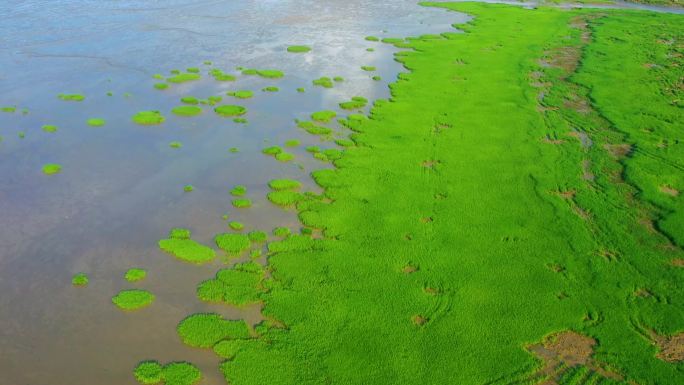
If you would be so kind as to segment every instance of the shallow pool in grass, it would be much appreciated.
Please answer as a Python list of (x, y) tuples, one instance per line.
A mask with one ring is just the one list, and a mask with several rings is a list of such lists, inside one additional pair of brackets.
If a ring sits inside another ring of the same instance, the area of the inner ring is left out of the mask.
[[(198, 283), (214, 278), (218, 270), (251, 257), (229, 258), (214, 243), (215, 234), (263, 231), (270, 235), (275, 227), (286, 227), (298, 233), (300, 225), (294, 209), (275, 205), (267, 197), (269, 180), (282, 179), (301, 181), (300, 191), (318, 191), (308, 175), (313, 170), (332, 166), (323, 151), (346, 146), (350, 131), (335, 123), (298, 126), (294, 120), (309, 121), (313, 112), (332, 110), (340, 117), (367, 112), (370, 104), (347, 110), (338, 105), (359, 96), (370, 101), (389, 97), (388, 85), (403, 68), (392, 57), (396, 47), (363, 39), (367, 36), (398, 37), (450, 31), (450, 24), (466, 20), (463, 15), (418, 6), (412, 1), (164, 1), (51, 1), (1, 2), (0, 93), (0, 278), (0, 370), (4, 382), (20, 385), (53, 384), (136, 384), (133, 369), (144, 359), (167, 363), (186, 359), (201, 369), (204, 384), (223, 384), (216, 354), (184, 346), (177, 335), (176, 324), (195, 312), (217, 313), (228, 319), (243, 319), (252, 325), (261, 319), (259, 304), (234, 305), (201, 302), (195, 293)], [(216, 257), (201, 264), (189, 264), (159, 249), (158, 241), (167, 237), (172, 228), (189, 229), (193, 240), (216, 249)], [(112, 303), (112, 298), (124, 290), (147, 290), (155, 299), (135, 311), (123, 311)], [(146, 270), (145, 279), (130, 282), (124, 277), (131, 267)], [(87, 285), (72, 285), (72, 277), (79, 272), (88, 275)], [(262, 149), (276, 146), (288, 156), (263, 154)], [(330, 88), (312, 84), (312, 80), (329, 77)], [(44, 165), (59, 165), (59, 173), (44, 173)], [(287, 52), (290, 46), (308, 46), (307, 52)], [(230, 195), (235, 186), (245, 186), (241, 196)], [(234, 200), (249, 200), (249, 207), (235, 207)], [(251, 91), (250, 97), (235, 97), (236, 91)], [(242, 230), (231, 230), (229, 223), (242, 223)], [(254, 254), (252, 259), (264, 263), (264, 257)]]

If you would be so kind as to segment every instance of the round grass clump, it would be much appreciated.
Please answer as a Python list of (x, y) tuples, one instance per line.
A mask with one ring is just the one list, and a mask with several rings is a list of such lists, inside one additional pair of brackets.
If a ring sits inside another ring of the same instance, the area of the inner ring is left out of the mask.
[(301, 144), (300, 140), (295, 139), (291, 139), (286, 141), (285, 141), (284, 145), (287, 147), (296, 147), (300, 145)]
[(193, 105), (181, 105), (183, 106), (178, 106), (173, 108), (172, 111), (174, 114), (182, 116), (195, 116), (201, 113), (202, 109), (200, 107)]
[(132, 118), (132, 122), (142, 125), (155, 125), (163, 123), (165, 121), (165, 117), (158, 111), (154, 110), (150, 110), (146, 111), (141, 111), (135, 114)]
[(218, 234), (215, 238), (215, 242), (218, 247), (230, 254), (239, 254), (246, 250), (250, 247), (250, 240), (247, 235), (239, 234), (224, 233)]
[(236, 105), (223, 105), (218, 107), (213, 110), (218, 114), (225, 117), (231, 117), (244, 115), (248, 110), (244, 107)]
[(322, 77), (320, 78), (312, 81), (313, 85), (316, 86), (320, 86), (326, 88), (332, 88), (333, 86), (333, 81), (328, 77)]
[(289, 153), (283, 151), (275, 155), (275, 159), (282, 162), (287, 162), (292, 160), (296, 157), (293, 154)]
[(273, 179), (268, 184), (270, 188), (276, 191), (291, 190), (298, 189), (302, 186), (301, 182), (296, 180), (286, 179)]
[(138, 268), (131, 268), (125, 273), (124, 278), (129, 282), (135, 282), (140, 281), (146, 278), (147, 273), (146, 270)]
[(155, 296), (146, 290), (136, 289), (132, 289), (128, 290), (122, 290), (112, 298), (112, 302), (121, 309), (126, 310), (136, 310), (148, 306), (155, 300)]
[(267, 194), (268, 200), (277, 205), (282, 206), (291, 206), (296, 204), (303, 199), (304, 199), (304, 195), (297, 192), (285, 190), (286, 191), (274, 191)]
[(88, 284), (89, 282), (89, 278), (87, 274), (80, 272), (82, 273), (78, 273), (73, 276), (71, 281), (73, 286), (84, 286)]
[(255, 230), (248, 233), (248, 237), (251, 242), (257, 243), (264, 242), (267, 240), (267, 236), (266, 232), (257, 230)]
[(183, 103), (187, 104), (196, 105), (199, 103), (199, 99), (195, 97), (191, 96), (185, 96), (187, 97), (183, 97), (179, 100)]
[(151, 385), (160, 383), (162, 380), (162, 373), (163, 367), (156, 361), (143, 361), (138, 364), (134, 370), (134, 375), (137, 381), (145, 385)]
[(189, 230), (180, 228), (175, 228), (170, 231), (169, 239), (163, 239), (158, 242), (160, 249), (175, 256), (180, 259), (187, 262), (199, 264), (208, 262), (214, 259), (215, 255), (215, 251), (211, 248), (190, 239), (191, 234)]
[(229, 227), (234, 230), (239, 231), (244, 229), (244, 224), (240, 222), (234, 221), (233, 221), (229, 223)]
[(307, 46), (303, 45), (292, 45), (287, 48), (287, 51), (293, 53), (306, 53), (311, 51), (311, 48)]
[(285, 227), (276, 227), (273, 231), (273, 235), (277, 236), (278, 237), (286, 237), (290, 235), (291, 234), (291, 230), (289, 228)]
[(241, 99), (247, 99), (253, 97), (253, 91), (247, 90), (241, 90), (237, 91), (230, 91), (226, 93), (228, 96), (232, 96)]
[(58, 164), (53, 163), (49, 163), (44, 165), (43, 165), (42, 169), (43, 173), (47, 175), (51, 175), (56, 174), (61, 172), (62, 166)]
[(44, 125), (40, 128), (45, 132), (49, 133), (53, 133), (57, 131), (58, 129), (58, 127), (54, 125)]
[(282, 148), (278, 146), (272, 146), (270, 147), (264, 148), (262, 151), (262, 153), (269, 155), (276, 155), (283, 152)]
[(98, 118), (91, 118), (87, 120), (87, 124), (91, 126), (97, 127), (104, 126), (106, 122), (104, 119)]
[(236, 196), (243, 196), (246, 194), (247, 190), (246, 186), (242, 185), (237, 185), (230, 191), (231, 195)]
[(311, 118), (316, 121), (323, 122), (325, 123), (328, 122), (338, 115), (337, 114), (336, 112), (331, 110), (321, 110), (323, 111), (318, 111), (311, 114)]
[(164, 385), (193, 385), (200, 381), (202, 377), (200, 370), (190, 363), (184, 362), (173, 362), (164, 366), (162, 373), (162, 378), (164, 382)]
[(267, 87), (262, 88), (262, 92), (277, 92), (279, 91), (279, 87), (269, 86)]
[(64, 101), (77, 101), (79, 102), (84, 100), (86, 96), (79, 94), (60, 94), (59, 93), (58, 98)]
[(244, 198), (240, 198), (242, 199), (234, 199), (232, 202), (233, 206), (237, 208), (246, 208), (251, 207), (252, 203), (251, 200)]
[(210, 348), (218, 342), (222, 340), (230, 338), (235, 339), (245, 339), (250, 337), (248, 328), (244, 320), (225, 320), (221, 315), (213, 313), (198, 313), (190, 316), (181, 321), (177, 327), (177, 332), (183, 342), (188, 345), (194, 347)]

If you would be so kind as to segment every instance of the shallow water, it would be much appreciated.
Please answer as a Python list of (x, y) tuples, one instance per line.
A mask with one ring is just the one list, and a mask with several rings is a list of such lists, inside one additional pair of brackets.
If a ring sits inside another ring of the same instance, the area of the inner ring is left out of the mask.
[[(204, 267), (185, 264), (158, 250), (156, 243), (173, 227), (191, 228), (194, 239), (210, 245), (214, 234), (228, 230), (223, 213), (253, 229), (271, 230), (275, 226), (299, 227), (295, 212), (275, 207), (265, 199), (267, 181), (279, 177), (297, 178), (316, 191), (307, 173), (326, 166), (304, 151), (305, 145), (336, 146), (297, 129), (292, 119), (306, 119), (311, 112), (331, 108), (357, 94), (372, 99), (389, 97), (387, 85), (403, 68), (392, 59), (393, 46), (363, 41), (365, 36), (394, 37), (448, 31), (451, 23), (466, 21), (466, 16), (418, 6), (412, 1), (208, 1), (171, 0), (163, 2), (94, 0), (0, 2), (0, 106), (16, 105), (29, 113), (0, 113), (0, 296), (0, 383), (16, 385), (135, 384), (131, 369), (143, 359), (187, 360), (199, 366), (205, 377), (203, 384), (224, 384), (213, 352), (185, 347), (175, 334), (176, 323), (193, 312), (216, 311), (230, 318), (259, 322), (259, 307), (236, 308), (202, 303), (195, 296), (195, 286), (229, 262), (220, 258)], [(239, 75), (237, 82), (216, 82), (206, 74), (201, 81), (176, 85), (165, 91), (154, 90), (152, 74), (198, 66), (205, 72), (204, 60), (232, 74), (237, 66), (280, 69), (287, 75), (278, 81)], [(171, 115), (181, 96), (205, 97), (239, 89), (255, 90), (254, 99), (238, 101), (224, 95), (224, 102), (248, 107), (246, 126), (215, 115), (207, 105), (202, 116), (186, 118)], [(109, 302), (119, 290), (133, 287), (150, 289), (158, 298), (150, 307), (134, 312), (121, 312)], [(300, 139), (303, 145), (289, 150), (297, 156), (293, 163), (281, 163), (260, 153), (261, 148), (289, 139)], [(138, 126), (129, 120), (136, 111), (161, 110), (168, 120), (160, 126)], [(247, 185), (254, 207), (240, 210), (231, 207), (230, 189), (237, 184)], [(128, 284), (122, 276), (131, 266), (148, 269), (148, 278), (141, 282)], [(310, 81), (321, 76), (346, 78), (332, 89), (313, 87)], [(89, 274), (91, 283), (84, 289), (70, 286), (71, 276), (80, 270)], [(309, 44), (314, 50), (306, 55), (285, 53), (289, 44)], [(41, 173), (43, 163), (63, 164), (62, 173), (50, 177)], [(84, 102), (63, 102), (56, 97), (60, 93), (84, 93)], [(95, 117), (107, 119), (104, 127), (89, 127), (85, 120)], [(39, 128), (46, 123), (59, 126), (57, 133), (45, 133)], [(269, 84), (281, 88), (279, 93), (264, 93), (258, 90)], [(377, 66), (375, 74), (360, 70), (361, 65)], [(182, 141), (182, 149), (169, 148), (171, 141)], [(182, 192), (185, 184), (196, 186), (192, 193)], [(296, 93), (296, 87), (306, 87), (306, 94)], [(372, 81), (373, 74), (381, 75), (383, 81)], [(339, 128), (340, 138), (349, 133)], [(227, 151), (238, 146), (239, 154)]]

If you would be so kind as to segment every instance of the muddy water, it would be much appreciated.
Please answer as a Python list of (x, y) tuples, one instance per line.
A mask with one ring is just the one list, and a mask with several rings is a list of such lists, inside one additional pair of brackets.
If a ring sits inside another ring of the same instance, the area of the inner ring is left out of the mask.
[[(214, 235), (227, 230), (226, 213), (250, 229), (270, 230), (277, 225), (298, 229), (296, 213), (274, 207), (266, 199), (266, 182), (276, 177), (301, 179), (309, 189), (315, 190), (307, 173), (326, 166), (303, 151), (306, 145), (334, 146), (296, 128), (292, 120), (322, 109), (338, 109), (336, 104), (358, 94), (371, 99), (389, 97), (387, 85), (402, 68), (392, 58), (393, 47), (364, 41), (366, 34), (388, 37), (447, 31), (451, 23), (465, 21), (464, 15), (416, 6), (413, 1), (271, 1), (188, 0), (182, 1), (26, 0), (0, 3), (0, 106), (16, 105), (29, 113), (0, 113), (0, 273), (0, 385), (133, 384), (132, 369), (141, 359), (188, 360), (199, 366), (205, 377), (203, 384), (223, 384), (214, 354), (182, 345), (174, 331), (179, 320), (194, 312), (216, 311), (230, 318), (259, 322), (259, 307), (236, 308), (202, 303), (195, 296), (195, 285), (228, 264), (221, 258), (206, 266), (187, 265), (159, 251), (155, 243), (173, 227), (191, 228), (194, 238), (209, 245)], [(168, 91), (154, 90), (152, 74), (198, 66), (206, 73), (205, 59), (231, 74), (237, 66), (281, 69), (287, 75), (278, 81), (240, 75), (236, 82), (215, 82), (206, 74), (201, 81), (172, 86)], [(206, 97), (240, 89), (255, 90), (254, 99), (235, 102), (249, 108), (246, 126), (217, 116), (207, 107), (200, 117), (184, 118), (169, 113), (182, 96)], [(120, 312), (109, 301), (119, 290), (132, 287), (149, 289), (158, 297), (151, 307), (131, 313)], [(286, 139), (300, 139), (303, 145), (287, 150), (296, 154), (296, 161), (282, 164), (259, 152), (265, 145), (282, 145)], [(168, 119), (161, 126), (138, 126), (129, 121), (135, 111), (160, 109)], [(247, 185), (254, 208), (233, 210), (229, 191), (235, 184)], [(133, 266), (148, 269), (148, 279), (132, 284), (123, 279), (124, 272)], [(310, 81), (321, 76), (346, 78), (332, 89), (313, 87)], [(70, 286), (71, 276), (80, 270), (89, 274), (91, 283), (85, 289)], [(308, 54), (289, 54), (284, 51), (289, 44), (309, 44), (314, 50)], [(61, 175), (43, 176), (41, 165), (54, 162), (64, 166)], [(58, 93), (84, 93), (85, 102), (59, 101)], [(108, 122), (104, 127), (88, 127), (87, 118), (102, 117)], [(44, 123), (60, 127), (55, 134), (40, 131)], [(272, 85), (281, 88), (279, 93), (261, 93), (260, 88)], [(361, 71), (361, 65), (377, 66), (375, 74)], [(182, 141), (182, 149), (169, 148), (170, 141)], [(192, 193), (182, 192), (185, 184), (196, 186)], [(306, 94), (296, 92), (297, 87), (306, 87)], [(240, 149), (239, 153), (228, 152), (232, 146)], [(349, 133), (338, 128), (340, 138)], [(383, 81), (371, 80), (376, 73)]]

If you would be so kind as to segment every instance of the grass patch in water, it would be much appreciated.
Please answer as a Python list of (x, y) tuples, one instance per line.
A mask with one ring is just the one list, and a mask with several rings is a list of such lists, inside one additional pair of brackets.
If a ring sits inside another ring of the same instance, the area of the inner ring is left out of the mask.
[(274, 79), (279, 78), (283, 78), (284, 74), (282, 71), (270, 69), (263, 70), (253, 69), (246, 69), (242, 70), (242, 75), (257, 75), (264, 78)]
[(301, 143), (301, 141), (297, 139), (295, 139), (285, 140), (284, 145), (287, 147), (296, 147), (300, 145)]
[(226, 95), (235, 97), (241, 99), (247, 99), (253, 97), (253, 91), (247, 90), (240, 90), (236, 91), (232, 91), (226, 92)]
[(172, 109), (172, 113), (173, 113), (180, 116), (195, 116), (201, 114), (202, 110), (200, 107), (193, 105), (183, 105), (181, 106), (177, 106)]
[(161, 250), (173, 255), (179, 259), (187, 262), (199, 264), (209, 262), (215, 258), (215, 251), (211, 248), (190, 239), (191, 233), (189, 230), (180, 228), (175, 228), (170, 231), (169, 238), (160, 240), (158, 244)]
[(287, 46), (287, 51), (293, 53), (306, 53), (311, 51), (311, 49), (309, 46), (301, 45), (293, 45), (288, 47)]
[(186, 72), (190, 73), (194, 73), (196, 74), (200, 72), (200, 69), (197, 67), (191, 67), (186, 69)]
[(49, 175), (60, 173), (63, 167), (59, 164), (51, 163), (47, 163), (49, 164), (45, 164), (42, 166), (42, 170), (44, 174)]
[(333, 80), (328, 77), (321, 77), (312, 81), (313, 86), (320, 86), (326, 88), (332, 88), (333, 86)]
[(252, 203), (250, 199), (242, 198), (238, 199), (234, 199), (232, 202), (232, 205), (237, 208), (247, 208), (251, 207)]
[(374, 36), (366, 36), (365, 39), (367, 41), (377, 42), (381, 40), (378, 37)]
[(58, 127), (54, 125), (44, 125), (41, 127), (43, 131), (49, 133), (53, 133), (57, 131), (58, 129)]
[(262, 149), (262, 153), (264, 154), (271, 155), (276, 155), (283, 152), (282, 148), (278, 146), (272, 146)]
[(302, 185), (300, 181), (289, 179), (273, 179), (268, 184), (270, 188), (276, 191), (291, 190), (299, 189)]
[(373, 52), (376, 50), (373, 48), (367, 48), (366, 51), (369, 52)]
[(327, 123), (335, 117), (337, 116), (337, 112), (330, 110), (321, 110), (323, 111), (318, 111), (311, 114), (311, 118), (315, 121)]
[(372, 80), (377, 81), (381, 81), (382, 79), (382, 77), (377, 75), (375, 76), (374, 77), (373, 75)]
[(279, 88), (274, 86), (270, 86), (262, 88), (262, 92), (278, 92), (279, 90)]
[(350, 101), (339, 103), (339, 106), (343, 109), (348, 110), (359, 109), (365, 107), (369, 101), (365, 98), (360, 96), (353, 96)]
[(231, 195), (236, 196), (243, 196), (247, 193), (247, 189), (246, 186), (242, 185), (236, 185), (230, 192)]
[(220, 81), (235, 81), (236, 79), (237, 78), (233, 75), (224, 73), (224, 72), (218, 69), (214, 69), (210, 71), (210, 74), (215, 80)]
[(259, 302), (262, 290), (260, 286), (264, 275), (262, 267), (254, 261), (235, 265), (233, 269), (225, 269), (221, 270), (217, 273), (215, 278), (204, 281), (198, 285), (196, 293), (199, 299), (206, 302), (221, 302), (239, 306)]
[(268, 200), (277, 205), (284, 206), (291, 206), (296, 204), (306, 197), (302, 194), (294, 191), (286, 191), (273, 191), (268, 193), (267, 196)]
[(210, 348), (220, 341), (227, 339), (245, 339), (250, 337), (248, 326), (243, 320), (225, 320), (221, 315), (213, 313), (198, 313), (189, 316), (180, 322), (177, 327), (177, 332), (183, 343), (193, 347)]
[(155, 300), (155, 296), (148, 291), (140, 289), (131, 289), (127, 290), (122, 290), (112, 298), (112, 302), (118, 307), (123, 310), (136, 310), (150, 305)]
[(137, 365), (133, 372), (136, 379), (140, 384), (147, 385), (155, 385), (159, 384), (168, 385), (195, 385), (202, 379), (202, 375), (199, 369), (189, 362), (171, 362), (163, 366), (156, 361), (143, 361)]
[(214, 111), (219, 115), (226, 117), (232, 117), (244, 115), (248, 110), (244, 107), (236, 105), (223, 105), (215, 108)]
[(10, 113), (14, 113), (16, 111), (16, 107), (12, 106), (5, 106), (0, 108), (0, 111)]
[(165, 117), (159, 111), (153, 110), (149, 110), (145, 111), (141, 111), (137, 113), (131, 118), (134, 123), (142, 125), (155, 125), (163, 123), (165, 121)]
[(241, 234), (224, 233), (222, 234), (217, 234), (214, 240), (217, 246), (231, 255), (236, 255), (241, 253), (250, 248), (250, 241), (248, 236)]
[(169, 143), (169, 147), (173, 148), (178, 149), (182, 147), (182, 143), (179, 141), (173, 141)]
[(139, 268), (131, 268), (124, 274), (124, 278), (129, 282), (135, 282), (140, 281), (146, 278), (147, 274), (147, 271), (143, 269)]
[(337, 76), (333, 78), (333, 81), (338, 82), (344, 82), (344, 78), (340, 76)]
[(240, 124), (247, 124), (248, 122), (249, 121), (245, 118), (233, 118), (233, 122)]
[(195, 190), (193, 189), (195, 189), (193, 185), (186, 185), (183, 187), (183, 191), (186, 192), (191, 192)]
[(237, 221), (233, 221), (229, 223), (229, 227), (233, 230), (240, 231), (244, 229), (244, 224), (240, 222)]
[(174, 83), (182, 83), (186, 82), (199, 80), (201, 77), (199, 74), (195, 73), (179, 73), (167, 78), (167, 82)]
[(291, 234), (291, 230), (289, 228), (285, 227), (275, 227), (273, 231), (273, 235), (277, 237), (283, 238), (288, 236)]
[(308, 152), (313, 153), (317, 153), (321, 151), (320, 147), (318, 146), (308, 146), (304, 149)]
[(81, 94), (59, 94), (58, 97), (60, 100), (67, 101), (77, 101), (79, 102), (85, 100), (85, 96)]
[(199, 99), (195, 97), (191, 96), (184, 96), (186, 97), (181, 97), (180, 101), (183, 103), (192, 105), (196, 105), (199, 103)]
[(295, 158), (294, 154), (288, 153), (284, 151), (281, 152), (275, 155), (275, 159), (282, 162), (288, 162), (294, 159)]
[(258, 230), (255, 230), (248, 233), (248, 237), (251, 242), (258, 243), (264, 242), (267, 240), (267, 236), (266, 232)]
[(160, 90), (164, 90), (169, 88), (169, 85), (166, 83), (155, 83), (154, 86), (155, 89)]
[(322, 126), (316, 124), (310, 121), (301, 121), (297, 120), (297, 126), (303, 129), (310, 134), (315, 135), (327, 135), (332, 133), (332, 129)]
[(362, 66), (361, 69), (365, 71), (376, 71), (376, 67), (372, 66)]
[(86, 286), (89, 282), (89, 278), (86, 273), (81, 272), (79, 273), (78, 273), (73, 276), (71, 281), (73, 286)]
[(100, 118), (91, 118), (87, 120), (87, 124), (94, 127), (100, 127), (105, 125), (106, 123), (106, 121), (104, 119)]

